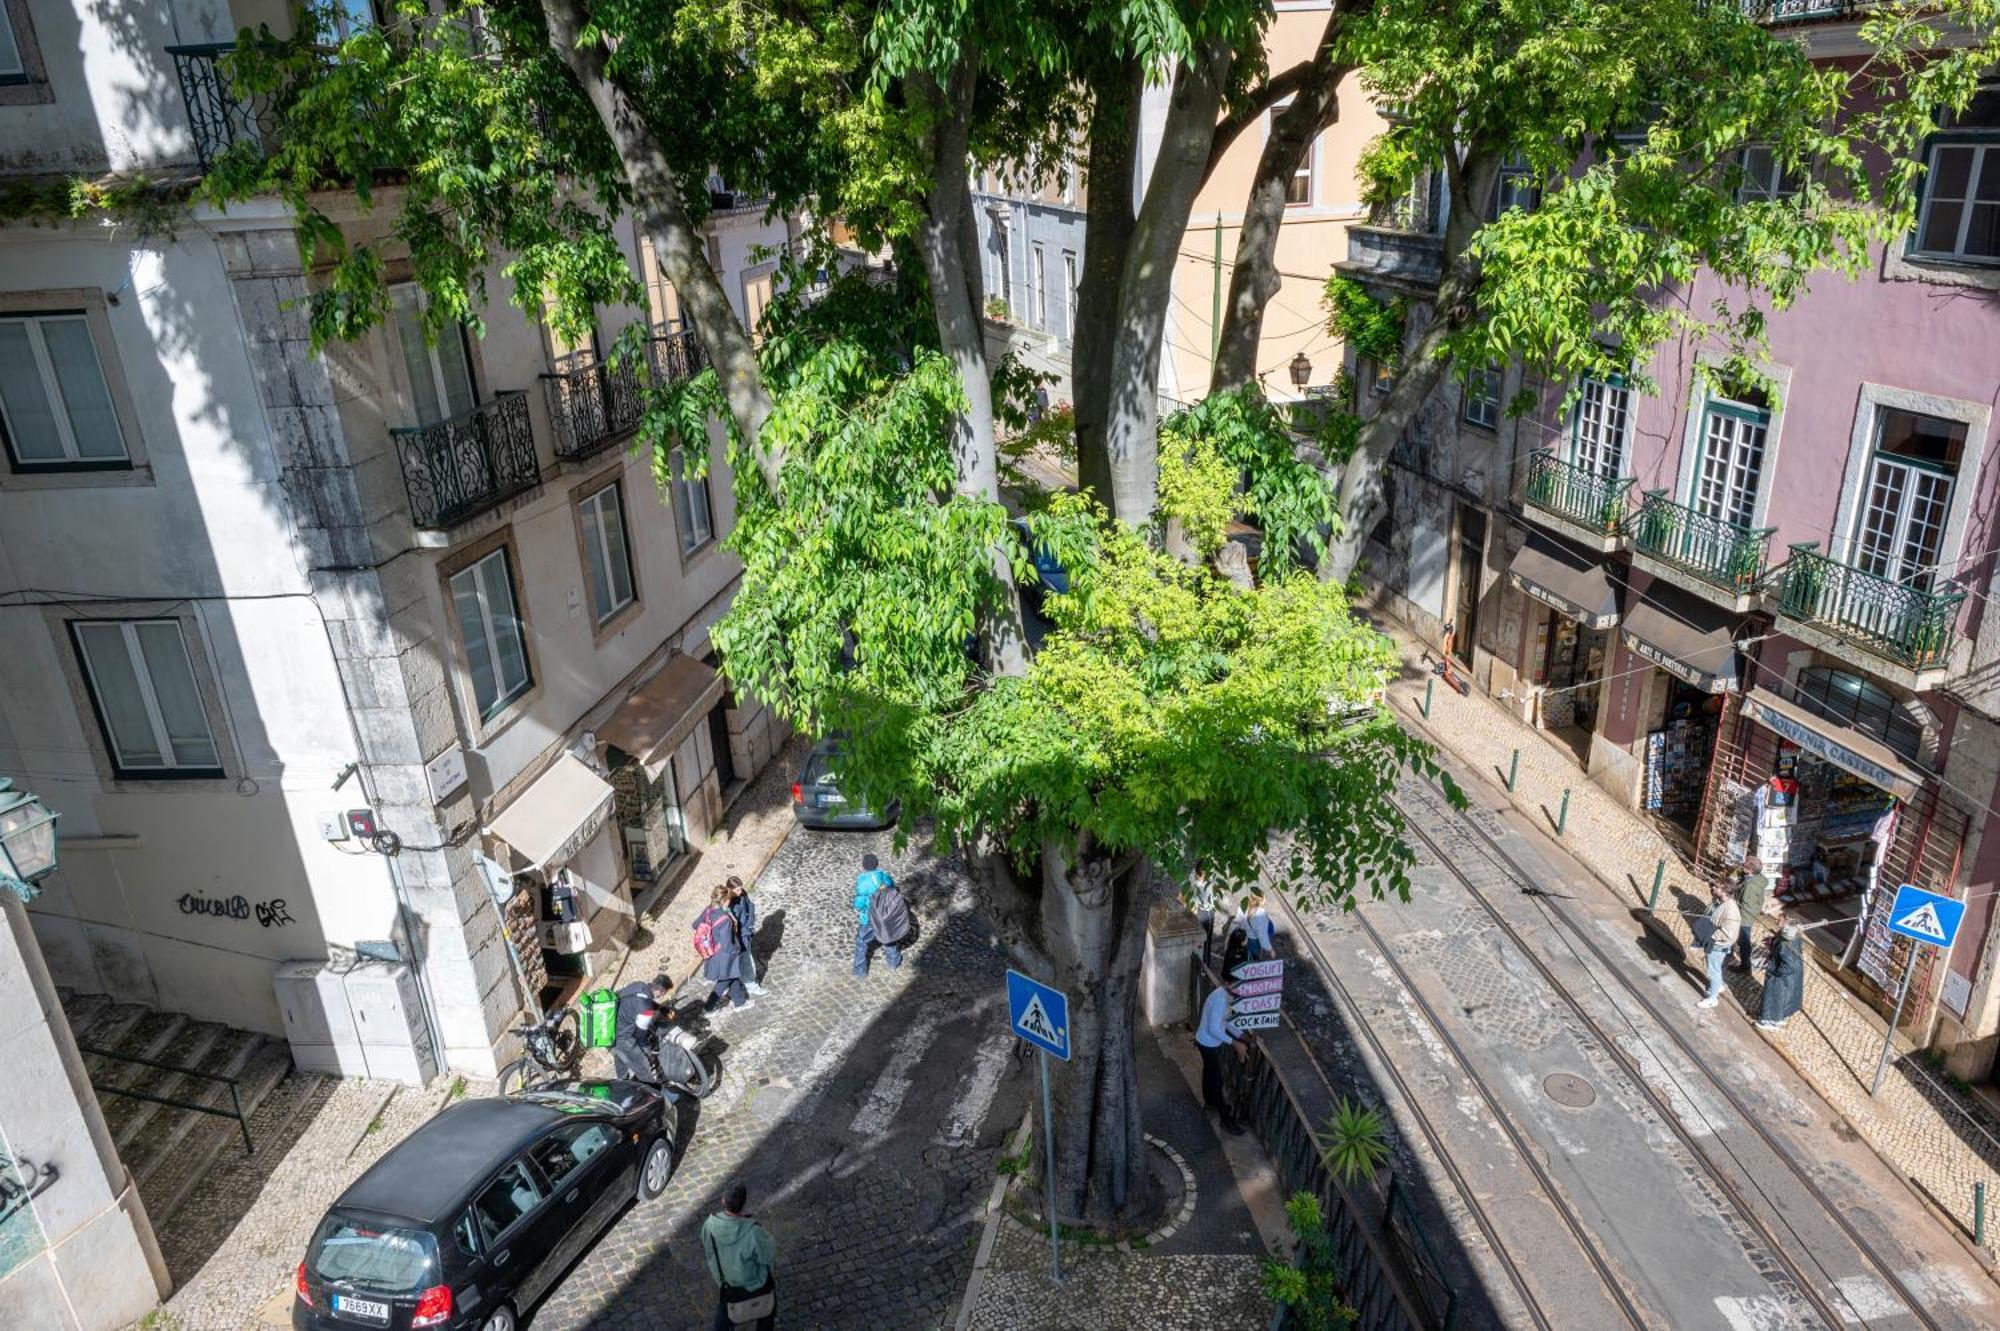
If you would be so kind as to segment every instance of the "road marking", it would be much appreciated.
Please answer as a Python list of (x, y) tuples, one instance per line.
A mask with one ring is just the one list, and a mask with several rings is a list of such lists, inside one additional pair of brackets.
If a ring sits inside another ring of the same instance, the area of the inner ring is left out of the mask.
[(1718, 1297), (1713, 1301), (1719, 1312), (1732, 1331), (1800, 1331), (1800, 1324), (1783, 1300), (1771, 1295), (1760, 1295), (1746, 1298)]
[(934, 1017), (920, 1017), (895, 1040), (890, 1058), (875, 1081), (850, 1126), (854, 1133), (867, 1137), (879, 1135), (890, 1127), (913, 1083), (915, 1070), (940, 1033), (939, 1020)]
[(972, 1067), (935, 1140), (937, 1144), (953, 1147), (963, 1146), (972, 1141), (993, 1103), (1007, 1068), (1014, 1038), (1008, 1030), (1002, 1029), (988, 1036), (977, 1050)]
[(1854, 1325), (1906, 1314), (1908, 1310), (1902, 1301), (1880, 1281), (1865, 1275), (1838, 1279), (1833, 1286), (1834, 1301), (1844, 1323)]

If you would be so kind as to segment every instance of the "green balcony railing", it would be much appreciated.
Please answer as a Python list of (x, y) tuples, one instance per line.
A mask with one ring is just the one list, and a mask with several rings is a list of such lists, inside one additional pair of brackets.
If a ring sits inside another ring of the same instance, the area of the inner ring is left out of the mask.
[(1625, 517), (1628, 495), (1635, 477), (1608, 478), (1559, 458), (1553, 450), (1543, 449), (1530, 455), (1525, 494), (1526, 502), (1606, 536), (1617, 533)]
[(1947, 582), (1935, 590), (1895, 581), (1835, 560), (1811, 544), (1791, 545), (1791, 557), (1782, 570), (1779, 592), (1782, 614), (1815, 626), (1898, 663), (1919, 670), (1947, 665), (1964, 591)]
[(1640, 508), (1628, 523), (1634, 549), (1735, 594), (1748, 593), (1763, 579), (1767, 565), (1769, 541), (1775, 528), (1749, 528), (1709, 515), (1670, 500), (1662, 491), (1647, 492)]

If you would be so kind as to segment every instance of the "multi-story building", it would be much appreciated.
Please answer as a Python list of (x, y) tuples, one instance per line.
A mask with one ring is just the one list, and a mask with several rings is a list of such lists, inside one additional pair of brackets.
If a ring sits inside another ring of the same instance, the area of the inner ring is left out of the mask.
[(1054, 180), (1033, 189), (990, 169), (973, 181), (973, 201), (979, 241), (987, 339), (992, 354), (1014, 353), (1027, 368), (1049, 377), (1046, 391), (1052, 404), (1072, 398), (1071, 356), (1086, 226), (1087, 186), (1079, 166), (1073, 160), (1062, 167)]
[[(0, 1311), (16, 1305), (15, 1265), (62, 1281), (84, 1326), (122, 1325), (151, 1305), (151, 1280), (111, 1281), (86, 1296), (62, 1254), (102, 1219), (82, 1161), (102, 1158), (105, 1196), (146, 1227), (96, 1105), (55, 997), (158, 1037), (119, 1051), (167, 1062), (195, 1058), (183, 1033), (225, 1027), (287, 1040), (300, 1067), (414, 1080), (447, 1068), (490, 1075), (517, 1013), (580, 983), (628, 934), (646, 894), (665, 886), (720, 819), (726, 798), (785, 738), (771, 716), (730, 696), (708, 639), (740, 572), (721, 544), (735, 512), (719, 427), (702, 477), (676, 457), (666, 494), (627, 446), (639, 421), (642, 377), (690, 374), (701, 358), (639, 236), (624, 222), (629, 260), (648, 277), (651, 309), (605, 309), (592, 345), (562, 346), (504, 302), (487, 310), (484, 331), (426, 339), (407, 263), (389, 254), (394, 316), (359, 342), (312, 347), (302, 303), (313, 281), (283, 206), (260, 200), (184, 213), (157, 231), (120, 218), (0, 226), (0, 621), (0, 770), (60, 812), (60, 868), (25, 912), (10, 898), (1, 974), (35, 977), (37, 1079), (0, 1078), (0, 1123), (10, 1150), (71, 1171), (22, 1213), (35, 1241), (0, 1245)], [(0, 8), (0, 169), (21, 183), (67, 176), (186, 179), (239, 139), (267, 132), (215, 68), (239, 27), (288, 22), (288, 6), (208, 0), (136, 7), (16, 0)], [(744, 318), (760, 314), (792, 226), (715, 182), (709, 256)], [(648, 370), (598, 354), (630, 322), (647, 324)], [(350, 205), (340, 224), (367, 233), (389, 200)], [(74, 1098), (27, 1092), (67, 1084)]]
[[(1569, 753), (1582, 771), (1658, 821), (1704, 870), (1721, 876), (1750, 854), (1764, 861), (1837, 975), (1886, 1011), (1908, 965), (1917, 967), (1905, 1021), (1967, 1078), (1990, 1076), (2000, 1032), (2000, 932), (1992, 929), (2000, 840), (1985, 837), (2000, 769), (2000, 702), (1993, 685), (2000, 633), (1989, 614), (1999, 502), (1993, 409), (2000, 340), (2000, 209), (1976, 202), (2000, 176), (2000, 84), (1992, 84), (1932, 139), (1915, 231), (1877, 250), (1860, 280), (1826, 276), (1769, 324), (1769, 384), (1730, 383), (1716, 349), (1667, 345), (1646, 369), (1657, 390), (1644, 394), (1622, 381), (1530, 385), (1543, 409), (1515, 419), (1500, 410), (1520, 386), (1517, 370), (1498, 370), (1441, 388), (1395, 450), (1391, 510), (1369, 547), (1370, 572), (1402, 615), (1456, 655), (1478, 683)], [(1346, 270), (1381, 290), (1423, 299), (1440, 276), (1436, 218), (1422, 191), (1398, 216), (1351, 230)], [(1965, 925), (1948, 960), (1892, 939), (1883, 916), (1899, 882), (1945, 891), (1968, 902)], [(1848, 6), (1780, 7), (1816, 54), (1838, 59), (1859, 50)], [(1721, 294), (1706, 277), (1687, 295), (1695, 309)], [(1373, 367), (1355, 365), (1365, 404)]]

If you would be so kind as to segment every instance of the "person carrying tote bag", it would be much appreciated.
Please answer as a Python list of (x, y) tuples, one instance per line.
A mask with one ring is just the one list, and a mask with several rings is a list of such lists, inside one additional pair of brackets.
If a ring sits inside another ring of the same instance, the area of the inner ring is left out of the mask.
[(747, 1188), (736, 1182), (725, 1192), (722, 1211), (707, 1218), (702, 1228), (703, 1255), (711, 1278), (716, 1281), (720, 1294), (714, 1325), (715, 1331), (748, 1326), (753, 1331), (773, 1331), (775, 1320), (774, 1240), (761, 1224), (747, 1213)]

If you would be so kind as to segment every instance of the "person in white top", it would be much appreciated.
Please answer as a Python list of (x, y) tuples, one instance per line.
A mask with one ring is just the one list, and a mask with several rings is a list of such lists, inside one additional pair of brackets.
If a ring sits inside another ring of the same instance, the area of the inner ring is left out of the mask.
[(1247, 959), (1253, 962), (1275, 955), (1275, 929), (1273, 921), (1265, 908), (1265, 897), (1260, 893), (1252, 892), (1246, 898), (1246, 910), (1240, 921), (1246, 932), (1248, 944)]
[(1233, 1048), (1240, 1058), (1247, 1052), (1247, 1043), (1229, 1030), (1227, 1023), (1231, 991), (1225, 986), (1219, 986), (1210, 992), (1203, 1005), (1195, 1036), (1202, 1064), (1201, 1082), (1204, 1107), (1216, 1113), (1223, 1129), (1232, 1134), (1241, 1134), (1244, 1130), (1231, 1109), (1224, 1093), (1224, 1051)]

